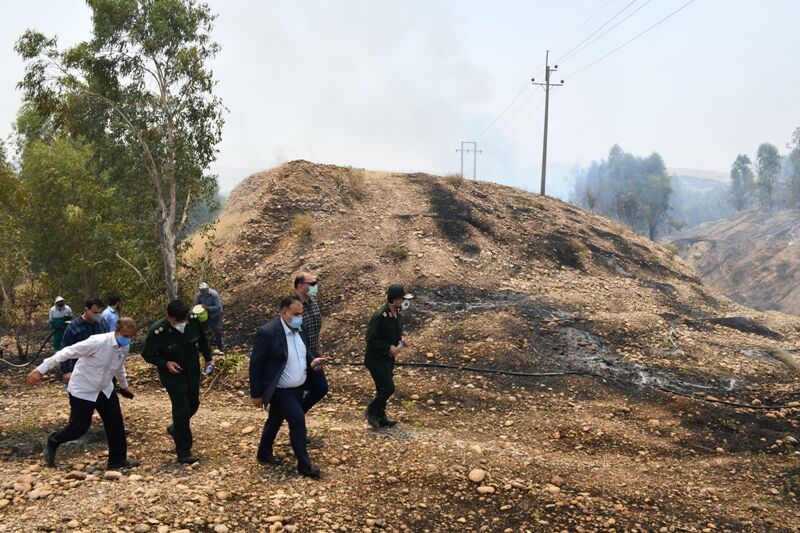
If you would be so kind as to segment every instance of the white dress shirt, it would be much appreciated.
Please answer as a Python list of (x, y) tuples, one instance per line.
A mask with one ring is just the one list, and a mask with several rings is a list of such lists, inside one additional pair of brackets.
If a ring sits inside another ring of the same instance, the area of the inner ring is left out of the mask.
[(117, 341), (115, 332), (94, 335), (83, 341), (67, 347), (59, 351), (51, 357), (45, 359), (36, 369), (43, 375), (66, 360), (73, 359), (78, 360), (70, 378), (67, 390), (71, 395), (84, 400), (95, 402), (101, 391), (108, 399), (113, 391), (112, 377), (117, 377), (120, 389), (128, 388), (127, 378), (124, 364), (129, 352), (129, 346), (121, 347)]
[(306, 347), (300, 334), (298, 329), (296, 332), (287, 326), (283, 319), (279, 319), (282, 325), (286, 335), (287, 347), (288, 347), (287, 362), (277, 385), (278, 388), (293, 388), (302, 386), (306, 379), (307, 364), (306, 355)]

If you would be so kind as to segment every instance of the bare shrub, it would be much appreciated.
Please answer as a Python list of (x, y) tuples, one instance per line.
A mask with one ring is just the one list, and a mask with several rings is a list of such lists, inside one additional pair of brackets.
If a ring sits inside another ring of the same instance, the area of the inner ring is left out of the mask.
[(314, 220), (312, 216), (308, 214), (301, 214), (294, 217), (292, 231), (294, 234), (303, 239), (309, 239), (312, 237), (314, 229)]

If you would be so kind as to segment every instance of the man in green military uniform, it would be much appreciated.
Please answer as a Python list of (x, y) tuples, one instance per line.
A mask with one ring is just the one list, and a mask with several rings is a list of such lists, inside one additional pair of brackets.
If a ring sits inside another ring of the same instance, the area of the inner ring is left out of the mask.
[(167, 306), (167, 317), (153, 324), (148, 333), (142, 353), (143, 358), (148, 362), (157, 366), (160, 378), (169, 395), (172, 406), (172, 423), (167, 430), (172, 436), (175, 442), (178, 462), (188, 464), (196, 463), (199, 459), (192, 454), (192, 436), (190, 426), (190, 419), (199, 408), (199, 388), (201, 372), (198, 353), (202, 354), (207, 364), (211, 364), (212, 357), (210, 348), (196, 315), (190, 313), (189, 305), (180, 300), (174, 300)]
[(391, 284), (387, 290), (387, 303), (376, 311), (372, 316), (366, 334), (366, 344), (365, 365), (369, 370), (376, 387), (376, 395), (367, 408), (365, 415), (368, 422), (373, 428), (391, 427), (397, 424), (396, 420), (389, 419), (386, 415), (386, 405), (395, 390), (393, 379), (393, 373), (396, 357), (408, 344), (403, 337), (403, 318), (401, 311), (409, 308), (412, 294), (406, 293), (402, 285), (398, 284)]

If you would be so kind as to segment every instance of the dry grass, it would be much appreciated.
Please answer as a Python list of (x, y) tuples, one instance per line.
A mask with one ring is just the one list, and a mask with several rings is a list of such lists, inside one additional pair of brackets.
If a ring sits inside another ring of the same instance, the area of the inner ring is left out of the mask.
[(464, 185), (465, 179), (459, 174), (452, 173), (454, 174), (449, 174), (445, 176), (445, 180), (449, 186), (451, 186), (454, 190), (458, 190)]
[(387, 248), (386, 252), (388, 256), (394, 261), (399, 262), (403, 261), (407, 259), (409, 254), (408, 250), (406, 246), (401, 244), (402, 245), (392, 245)]
[(366, 185), (365, 170), (361, 168), (355, 168), (349, 165), (342, 174), (338, 173), (333, 174), (334, 181), (339, 188), (348, 195), (354, 199), (360, 201), (365, 199), (367, 195)]
[(659, 244), (661, 245), (661, 247), (667, 252), (670, 258), (674, 257), (678, 254), (679, 250), (677, 246), (675, 244), (667, 242), (663, 242)]
[(312, 238), (314, 229), (314, 220), (312, 216), (308, 214), (301, 214), (294, 217), (292, 228), (292, 233), (301, 238), (302, 239), (308, 239)]

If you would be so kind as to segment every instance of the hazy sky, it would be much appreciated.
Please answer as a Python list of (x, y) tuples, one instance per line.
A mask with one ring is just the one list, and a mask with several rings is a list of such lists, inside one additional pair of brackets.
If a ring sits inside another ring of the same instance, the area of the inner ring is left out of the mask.
[[(218, 15), (214, 36), (223, 49), (213, 66), (220, 95), (229, 109), (217, 166), (224, 192), (252, 171), (297, 158), (377, 169), (447, 173), (459, 170), (458, 148), (461, 140), (478, 140), (478, 178), (537, 189), (541, 149), (543, 90), (525, 84), (542, 70), (546, 48), (558, 60), (627, 5), (632, 4), (598, 33), (596, 37), (639, 8), (632, 16), (584, 50), (560, 62), (556, 78), (568, 81), (551, 95), (549, 158), (555, 173), (604, 157), (613, 143), (642, 156), (658, 150), (669, 166), (726, 171), (738, 153), (753, 154), (760, 142), (772, 142), (782, 150), (794, 128), (800, 126), (800, 70), (798, 66), (800, 2), (793, 0), (698, 0), (635, 41), (581, 73), (576, 72), (680, 7), (687, 0), (391, 1), (278, 1), (218, 0), (209, 3)], [(4, 0), (0, 22), (0, 136), (8, 135), (21, 98), (15, 87), (24, 69), (11, 47), (26, 27), (57, 35), (62, 46), (90, 37), (89, 8), (80, 0)], [(482, 133), (522, 89), (524, 93), (487, 133)]]

